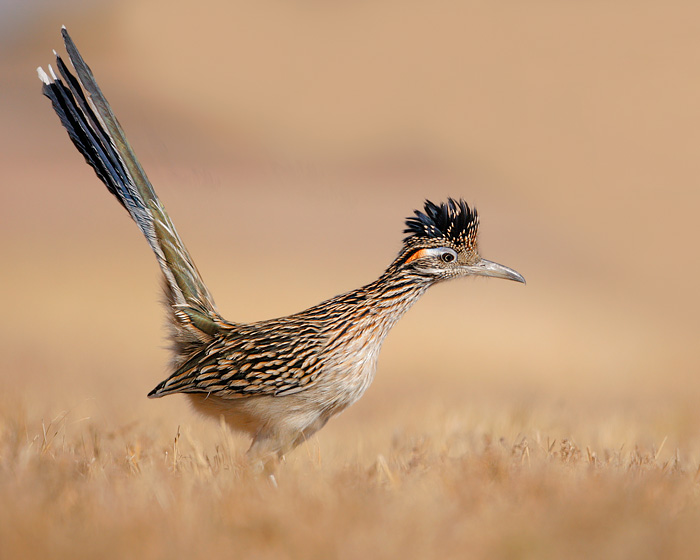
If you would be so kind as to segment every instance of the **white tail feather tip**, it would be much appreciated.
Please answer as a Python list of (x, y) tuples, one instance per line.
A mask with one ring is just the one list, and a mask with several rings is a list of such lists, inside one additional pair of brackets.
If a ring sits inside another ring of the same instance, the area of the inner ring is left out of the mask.
[(40, 67), (37, 68), (37, 73), (39, 78), (44, 84), (49, 85), (51, 84), (51, 81), (45, 71)]

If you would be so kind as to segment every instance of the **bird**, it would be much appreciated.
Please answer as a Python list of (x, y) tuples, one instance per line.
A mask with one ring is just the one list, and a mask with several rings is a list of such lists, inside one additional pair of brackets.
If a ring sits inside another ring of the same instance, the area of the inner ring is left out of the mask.
[(292, 315), (250, 323), (231, 322), (222, 317), (195, 264), (130, 145), (123, 130), (84, 59), (64, 26), (60, 31), (75, 77), (62, 59), (54, 50), (58, 76), (50, 64), (47, 71), (37, 68), (44, 96), (48, 97), (70, 139), (107, 188), (131, 216), (155, 254), (162, 273), (172, 353), (169, 376), (148, 394), (151, 399), (182, 392), (188, 397), (196, 411), (223, 420), (233, 431), (246, 434), (252, 439), (248, 453), (261, 468), (274, 464), (362, 396), (375, 376), (380, 349), (390, 329), (431, 286), (452, 279), (470, 276), (486, 276), (526, 283), (522, 275), (512, 269), (480, 257), (477, 245), (479, 214), (461, 198), (435, 204), (428, 200), (405, 221), (405, 236), (397, 256), (375, 281)]

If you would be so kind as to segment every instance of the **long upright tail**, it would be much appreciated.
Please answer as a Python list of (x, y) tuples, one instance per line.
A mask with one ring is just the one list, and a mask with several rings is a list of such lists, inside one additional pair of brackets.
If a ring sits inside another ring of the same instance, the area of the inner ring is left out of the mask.
[(179, 360), (200, 344), (209, 340), (217, 332), (220, 319), (213, 300), (187, 250), (140, 164), (111, 108), (64, 26), (62, 33), (68, 55), (77, 75), (73, 76), (59, 55), (54, 52), (60, 78), (49, 64), (49, 75), (41, 68), (36, 69), (43, 84), (43, 94), (48, 97), (73, 143), (109, 190), (129, 213), (145, 236), (156, 256), (165, 278), (165, 290), (167, 301), (172, 310), (173, 338)]

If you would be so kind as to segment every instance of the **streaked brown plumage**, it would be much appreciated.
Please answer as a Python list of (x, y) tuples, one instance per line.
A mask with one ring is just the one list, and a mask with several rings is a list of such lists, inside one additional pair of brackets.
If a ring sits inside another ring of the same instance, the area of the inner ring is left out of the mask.
[(173, 346), (172, 374), (148, 395), (153, 398), (175, 393), (187, 393), (196, 409), (216, 417), (222, 416), (233, 429), (246, 432), (253, 438), (252, 452), (264, 461), (284, 454), (323, 426), (332, 417), (360, 398), (373, 379), (380, 347), (391, 327), (433, 283), (467, 275), (493, 276), (524, 282), (518, 272), (480, 258), (477, 249), (478, 217), (463, 200), (436, 204), (429, 202), (406, 221), (408, 235), (397, 258), (376, 281), (294, 315), (250, 324), (229, 322), (221, 317), (198, 271), (133, 152), (119, 124), (65, 28), (61, 31), (78, 79), (72, 76), (59, 56), (55, 56), (61, 80), (49, 66), (50, 76), (39, 69), (44, 94), (49, 98), (73, 142), (110, 191), (128, 211), (149, 242), (163, 271)]

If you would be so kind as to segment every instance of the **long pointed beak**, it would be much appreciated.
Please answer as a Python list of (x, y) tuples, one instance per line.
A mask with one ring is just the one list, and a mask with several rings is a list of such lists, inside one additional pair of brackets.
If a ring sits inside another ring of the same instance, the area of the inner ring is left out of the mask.
[(482, 259), (474, 265), (467, 267), (470, 274), (499, 278), (525, 283), (526, 283), (524, 277), (513, 269), (497, 263), (483, 259)]

